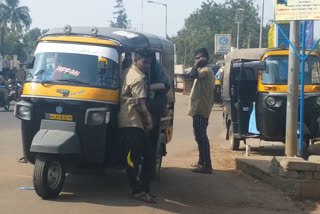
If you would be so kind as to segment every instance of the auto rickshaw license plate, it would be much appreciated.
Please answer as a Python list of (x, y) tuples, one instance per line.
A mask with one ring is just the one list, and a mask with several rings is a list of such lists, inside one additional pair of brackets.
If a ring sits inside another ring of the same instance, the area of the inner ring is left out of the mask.
[(72, 121), (73, 119), (72, 115), (68, 115), (56, 114), (52, 114), (46, 113), (45, 116), (46, 119), (50, 120), (54, 120), (67, 121)]

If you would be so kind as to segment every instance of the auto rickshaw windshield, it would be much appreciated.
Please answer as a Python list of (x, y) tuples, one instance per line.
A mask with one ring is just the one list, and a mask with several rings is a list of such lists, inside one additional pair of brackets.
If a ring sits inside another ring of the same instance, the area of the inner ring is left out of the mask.
[[(118, 88), (119, 84), (119, 72), (118, 53), (114, 48), (89, 45), (70, 44), (52, 43), (40, 43), (35, 53), (35, 62), (33, 68), (28, 76), (27, 81), (33, 81), (37, 82), (48, 81), (61, 83), (78, 85), (79, 84), (87, 85), (91, 87), (114, 88)], [(105, 63), (106, 61), (106, 68), (99, 72), (98, 66), (98, 62), (102, 58)]]
[[(288, 81), (288, 56), (270, 56), (265, 59), (266, 65), (266, 69), (262, 72), (262, 76), (261, 80), (262, 84), (275, 85), (287, 85)], [(309, 56), (307, 60), (305, 61), (304, 80), (306, 85), (316, 85), (320, 84), (320, 71), (319, 67), (320, 59), (316, 56)]]

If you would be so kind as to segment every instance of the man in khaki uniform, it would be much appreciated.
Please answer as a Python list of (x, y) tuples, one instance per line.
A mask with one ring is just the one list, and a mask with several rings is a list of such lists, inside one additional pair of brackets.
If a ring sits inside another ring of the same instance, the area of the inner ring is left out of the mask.
[(150, 165), (150, 155), (146, 150), (146, 137), (145, 130), (152, 130), (152, 120), (146, 106), (147, 88), (146, 76), (150, 70), (151, 62), (151, 52), (148, 48), (136, 51), (134, 63), (129, 69), (124, 77), (123, 82), (121, 96), (121, 106), (119, 116), (119, 122), (120, 132), (123, 138), (126, 148), (127, 173), (133, 196), (136, 199), (152, 203), (156, 202), (153, 197), (149, 195), (152, 169)]
[(193, 86), (190, 97), (190, 109), (188, 115), (193, 118), (193, 127), (194, 131), (195, 139), (198, 144), (199, 152), (199, 158), (198, 162), (194, 165), (195, 169), (192, 172), (212, 174), (212, 169), (210, 153), (210, 147), (209, 140), (207, 135), (207, 131), (208, 121), (212, 108), (213, 104), (215, 80), (214, 73), (211, 68), (207, 67), (208, 62), (209, 58), (208, 51), (204, 48), (203, 48), (196, 51), (195, 58), (195, 63), (190, 73), (186, 75), (191, 78), (195, 78)]

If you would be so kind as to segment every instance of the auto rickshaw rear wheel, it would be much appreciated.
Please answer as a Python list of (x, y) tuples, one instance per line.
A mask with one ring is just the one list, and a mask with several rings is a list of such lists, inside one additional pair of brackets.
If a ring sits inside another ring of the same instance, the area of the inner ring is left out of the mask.
[(235, 138), (233, 130), (233, 128), (232, 124), (230, 124), (229, 131), (229, 138), (230, 146), (231, 150), (239, 150), (240, 144), (240, 139)]
[(36, 193), (43, 199), (50, 199), (57, 198), (63, 188), (65, 177), (65, 171), (63, 166), (60, 161), (56, 158), (41, 154), (36, 157), (34, 172), (33, 177), (33, 182)]
[[(310, 139), (306, 138), (304, 140), (303, 138), (302, 152), (299, 151), (299, 157), (304, 158), (302, 159), (308, 160), (310, 154), (308, 148), (310, 144)], [(299, 138), (298, 140), (298, 146), (299, 144)]]

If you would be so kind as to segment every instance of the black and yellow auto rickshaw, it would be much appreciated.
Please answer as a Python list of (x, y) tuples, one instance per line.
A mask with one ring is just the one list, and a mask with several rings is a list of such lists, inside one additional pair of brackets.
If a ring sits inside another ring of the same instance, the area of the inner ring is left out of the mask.
[(115, 167), (125, 163), (122, 146), (119, 142), (119, 133), (117, 127), (117, 117), (119, 109), (120, 79), (122, 67), (121, 61), (126, 53), (131, 53), (140, 48), (151, 48), (167, 72), (172, 89), (168, 92), (168, 104), (166, 114), (161, 118), (159, 135), (156, 150), (157, 155), (154, 172), (158, 174), (161, 164), (162, 156), (166, 155), (166, 144), (171, 141), (173, 124), (174, 98), (173, 82), (174, 74), (174, 49), (172, 43), (159, 37), (126, 30), (107, 28), (95, 28), (81, 27), (73, 28), (67, 26), (64, 28), (51, 30), (39, 39), (34, 57), (30, 58), (28, 65), (30, 69), (25, 83), (21, 102), (17, 103), (15, 110), (15, 116), (21, 120), (22, 142), (24, 155), (27, 161), (35, 165), (33, 177), (34, 185), (37, 194), (44, 199), (56, 197), (60, 194), (64, 184), (65, 173), (75, 172), (80, 169), (93, 169), (97, 170)]
[[(285, 142), (286, 128), (287, 85), (288, 81), (288, 50), (280, 49), (242, 49), (228, 53), (225, 67), (223, 89), (224, 115), (227, 131), (226, 138), (230, 140), (231, 150), (239, 150), (240, 141), (249, 138), (257, 138), (268, 141), (278, 141)], [(307, 59), (304, 73), (305, 79), (305, 90), (304, 133), (304, 149), (306, 149), (310, 140), (320, 137), (320, 75), (319, 65), (320, 61), (318, 53), (313, 52)]]
[(215, 83), (214, 98), (214, 102), (217, 103), (221, 104), (222, 102), (222, 98), (221, 94), (222, 92), (223, 78), (224, 70), (224, 66), (221, 66), (215, 75)]

